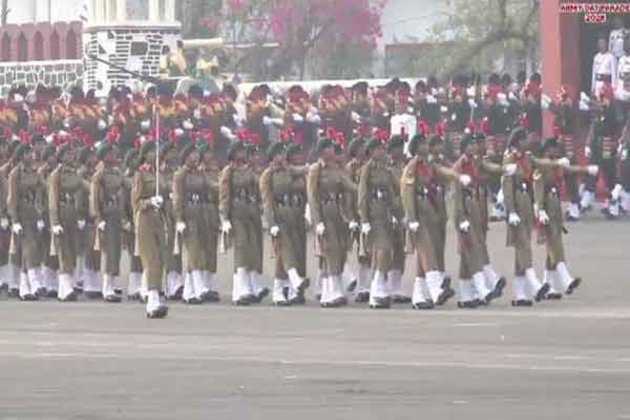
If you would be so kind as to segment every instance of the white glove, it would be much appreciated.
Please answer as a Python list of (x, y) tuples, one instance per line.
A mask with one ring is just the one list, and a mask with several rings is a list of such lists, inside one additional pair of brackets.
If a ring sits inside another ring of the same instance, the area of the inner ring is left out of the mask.
[(502, 92), (497, 94), (497, 102), (503, 106), (505, 106), (509, 105), (509, 102), (507, 101), (507, 97), (504, 92), (503, 94)]
[(106, 222), (104, 221), (100, 221), (97, 226), (98, 230), (102, 232), (105, 231), (106, 226)]
[(193, 123), (189, 120), (185, 120), (182, 124), (183, 129), (187, 131), (189, 131), (193, 129), (194, 127)]
[(18, 223), (14, 223), (12, 227), (12, 230), (14, 234), (19, 235), (21, 234), (23, 230), (22, 225)]
[(468, 99), (468, 104), (470, 108), (474, 108), (473, 109), (477, 107), (477, 103), (476, 103), (475, 99), (471, 98)]
[(105, 130), (107, 128), (107, 124), (103, 119), (99, 119), (98, 123), (97, 123), (99, 131), (100, 130)]
[(589, 111), (590, 107), (588, 103), (581, 101), (579, 103), (579, 110), (582, 111)]
[(592, 154), (591, 148), (589, 146), (585, 146), (584, 153), (585, 153), (585, 157), (590, 158)]
[(624, 161), (628, 159), (628, 152), (627, 148), (625, 148), (621, 150), (620, 157), (621, 160)]
[(230, 128), (226, 127), (227, 126), (222, 126), (220, 129), (220, 133), (225, 137), (231, 141), (236, 138), (236, 137)]
[(472, 181), (471, 177), (470, 176), (466, 174), (463, 174), (459, 176), (459, 182), (463, 185), (461, 186), (467, 187)]
[(122, 225), (122, 228), (123, 230), (128, 232), (132, 230), (132, 224), (128, 221), (124, 221)]
[(147, 131), (150, 129), (151, 125), (151, 124), (150, 120), (145, 120), (141, 122), (140, 126), (142, 131)]
[(222, 226), (221, 228), (222, 232), (227, 233), (229, 233), (232, 229), (232, 225), (230, 221), (228, 220), (222, 222)]
[(325, 226), (323, 222), (321, 222), (316, 225), (316, 231), (317, 235), (323, 235), (325, 231)]
[(521, 222), (521, 220), (518, 214), (514, 212), (509, 213), (508, 222), (511, 226), (518, 226)]
[(175, 128), (173, 131), (176, 137), (182, 137), (184, 134), (184, 130), (181, 128)]
[(468, 233), (470, 229), (470, 222), (467, 220), (463, 220), (459, 225), (459, 230), (464, 233)]
[(428, 95), (426, 98), (428, 104), (433, 104), (437, 103), (437, 99), (432, 95)]
[(186, 230), (186, 223), (182, 222), (177, 222), (176, 225), (176, 232), (181, 234), (182, 233)]
[(356, 221), (352, 220), (354, 221), (349, 222), (348, 226), (351, 231), (357, 231), (359, 229), (359, 225)]
[(396, 225), (400, 222), (399, 221), (395, 216), (392, 216), (392, 220), (391, 218), (392, 224)]
[(446, 106), (442, 105), (440, 108), (440, 112), (443, 114), (447, 113), (448, 112), (448, 108)]
[(588, 174), (592, 176), (596, 176), (599, 172), (599, 167), (596, 165), (589, 165), (587, 168)]
[(275, 238), (277, 237), (280, 231), (280, 228), (276, 225), (275, 225), (270, 228), (270, 235)]
[(544, 209), (542, 209), (538, 211), (538, 219), (539, 223), (543, 225), (547, 225), (549, 222), (549, 217), (547, 213)]
[(545, 94), (542, 94), (541, 97), (541, 105), (542, 109), (546, 109), (545, 110), (549, 108), (552, 101), (550, 97)]
[(514, 92), (510, 91), (508, 94), (508, 99), (512, 101), (516, 101), (517, 99), (516, 94), (515, 96)]
[(263, 116), (263, 117), (262, 121), (264, 126), (269, 126), (273, 124), (272, 118), (271, 118), (268, 116)]
[(410, 222), (408, 225), (409, 230), (412, 232), (417, 232), (420, 226), (421, 225), (417, 222)]
[(79, 230), (83, 230), (84, 229), (86, 225), (86, 221), (82, 219), (81, 219), (77, 221), (77, 226)]
[(467, 95), (470, 97), (474, 97), (476, 92), (475, 86), (471, 86), (466, 89), (466, 90)]
[(316, 125), (321, 123), (321, 118), (319, 115), (315, 113), (309, 112), (306, 117), (306, 119), (309, 123), (316, 124)]
[(590, 103), (590, 98), (586, 93), (582, 91), (580, 94), (580, 101), (585, 103), (586, 104)]
[(56, 225), (52, 227), (52, 231), (53, 235), (58, 236), (62, 234), (63, 234), (64, 230), (62, 226), (60, 225)]
[(8, 218), (1, 218), (0, 221), (0, 228), (2, 228), (4, 230), (8, 229), (9, 225), (9, 221)]
[(515, 175), (518, 169), (518, 168), (517, 164), (513, 163), (509, 163), (504, 166), (504, 174), (508, 176), (512, 176)]
[(309, 204), (307, 203), (305, 207), (305, 215), (304, 213), (305, 220), (307, 223), (307, 225), (311, 226), (312, 224), (310, 208)]
[(157, 195), (150, 198), (150, 202), (153, 207), (157, 209), (160, 209), (162, 206), (164, 202), (164, 200), (162, 196)]
[(36, 226), (37, 230), (40, 232), (41, 232), (45, 229), (45, 225), (46, 226), (44, 221), (40, 219), (40, 220), (37, 221)]
[(300, 123), (304, 122), (304, 117), (301, 115), (297, 113), (294, 113), (292, 116), (294, 122)]
[(564, 168), (568, 168), (570, 165), (570, 161), (568, 158), (564, 157), (562, 158), (557, 160), (558, 165)]
[(371, 230), (371, 226), (370, 223), (366, 222), (361, 224), (361, 233), (365, 235), (369, 234)]
[(612, 200), (617, 201), (620, 197), (623, 190), (623, 188), (620, 184), (616, 184), (614, 188), (613, 188), (611, 192), (611, 196)]

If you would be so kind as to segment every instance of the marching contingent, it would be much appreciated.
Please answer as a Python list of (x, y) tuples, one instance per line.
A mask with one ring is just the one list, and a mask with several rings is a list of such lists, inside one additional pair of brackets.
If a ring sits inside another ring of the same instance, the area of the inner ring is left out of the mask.
[[(351, 86), (325, 85), (309, 93), (297, 83), (283, 92), (261, 83), (246, 93), (226, 84), (220, 93), (209, 93), (196, 86), (176, 95), (168, 86), (148, 86), (140, 93), (125, 87), (114, 88), (104, 99), (75, 86), (68, 93), (57, 87), (13, 88), (0, 106), (0, 283), (9, 296), (26, 301), (50, 298), (65, 302), (87, 299), (121, 302), (122, 298), (144, 302), (149, 319), (167, 316), (167, 301), (182, 300), (189, 305), (220, 301), (217, 270), (223, 255), (233, 251), (232, 303), (245, 306), (260, 303), (270, 294), (275, 306), (303, 305), (308, 287), (324, 309), (344, 306), (350, 297), (375, 309), (404, 303), (422, 311), (439, 307), (455, 296), (459, 308), (478, 308), (502, 296), (508, 280), (493, 268), (488, 242), (489, 222), (502, 219), (507, 225), (507, 245), (514, 248), (514, 271), (511, 276), (512, 306), (530, 306), (544, 299), (559, 299), (576, 291), (582, 280), (570, 273), (564, 250), (565, 221), (576, 221), (601, 197), (606, 218), (617, 219), (630, 209), (630, 172), (627, 168), (630, 118), (618, 119), (613, 86), (604, 80), (591, 95), (578, 94), (563, 86), (552, 99), (543, 93), (539, 73), (529, 77), (492, 74), (485, 85), (478, 76), (456, 76), (444, 87), (431, 77), (413, 85), (396, 78), (379, 87), (360, 80)], [(459, 263), (457, 282), (451, 279), (445, 266), (447, 226), (455, 228)], [(546, 246), (546, 260), (543, 274), (534, 271), (532, 242)], [(555, 135), (542, 139), (543, 110), (552, 111)], [(269, 290), (263, 277), (263, 265), (273, 263), (273, 285)], [(129, 254), (128, 282), (121, 282), (121, 257)], [(575, 136), (587, 113), (589, 130), (585, 142)], [(316, 273), (307, 273), (308, 254), (316, 258)], [(273, 259), (265, 262), (263, 249), (270, 242)]]

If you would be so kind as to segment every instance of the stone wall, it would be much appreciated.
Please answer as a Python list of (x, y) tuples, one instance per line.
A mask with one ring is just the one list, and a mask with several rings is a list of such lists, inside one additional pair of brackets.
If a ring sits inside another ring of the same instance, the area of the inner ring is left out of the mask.
[(0, 90), (2, 95), (6, 94), (12, 86), (25, 84), (29, 87), (33, 87), (40, 83), (50, 86), (56, 85), (65, 86), (69, 83), (75, 83), (83, 78), (84, 68), (83, 60), (55, 60), (53, 61), (6, 62), (0, 63)]

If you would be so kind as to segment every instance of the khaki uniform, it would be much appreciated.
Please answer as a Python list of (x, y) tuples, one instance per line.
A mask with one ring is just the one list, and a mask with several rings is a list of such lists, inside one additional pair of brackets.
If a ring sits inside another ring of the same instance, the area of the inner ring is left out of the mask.
[[(13, 161), (9, 159), (9, 161), (0, 166), (0, 218), (10, 219), (7, 207), (8, 183), (8, 176), (14, 166)], [(0, 267), (9, 264), (9, 253), (11, 233), (10, 228), (6, 230), (0, 230)]]
[(8, 181), (8, 190), (7, 209), (13, 223), (19, 223), (22, 227), (22, 233), (18, 235), (14, 234), (12, 238), (12, 253), (21, 256), (21, 267), (23, 271), (40, 268), (42, 262), (41, 258), (40, 245), (42, 233), (37, 227), (38, 221), (42, 221), (44, 210), (43, 206), (46, 188), (41, 178), (33, 168), (28, 168), (21, 163), (11, 171)]
[(316, 237), (316, 256), (321, 258), (323, 271), (330, 276), (340, 276), (347, 258), (348, 240), (348, 232), (347, 227), (349, 220), (346, 201), (348, 195), (355, 196), (356, 186), (348, 176), (345, 170), (335, 164), (328, 164), (321, 160), (311, 165), (307, 179), (307, 193), (312, 222), (315, 227), (322, 222), (326, 228), (323, 235)]
[(199, 170), (182, 167), (175, 174), (173, 178), (173, 209), (175, 221), (185, 223), (186, 227), (183, 233), (179, 233), (179, 238), (174, 239), (179, 243), (176, 247), (181, 247), (182, 266), (183, 272), (202, 271), (206, 268), (206, 253), (208, 234), (209, 229), (207, 223), (208, 219), (204, 212), (207, 207), (210, 191), (205, 174)]
[(303, 210), (305, 202), (305, 194), (294, 189), (294, 179), (302, 177), (303, 172), (290, 167), (275, 167), (271, 166), (264, 171), (260, 180), (260, 190), (265, 219), (270, 227), (279, 226), (279, 235), (273, 239), (273, 248), (276, 261), (275, 279), (287, 279), (287, 270), (293, 268), (300, 272), (304, 257), (303, 247), (304, 231), (304, 215)]
[[(263, 228), (262, 219), (260, 216), (260, 210), (258, 216), (254, 221), (255, 225), (256, 225), (255, 230), (256, 234), (255, 239), (255, 245), (254, 249), (256, 250), (255, 259), (256, 257), (255, 270), (256, 272), (261, 273), (263, 272), (264, 258), (264, 245)], [(264, 168), (255, 165), (252, 169), (254, 173), (256, 180), (260, 180), (261, 177), (264, 170)], [(258, 193), (259, 197), (258, 200), (259, 206), (259, 210), (261, 204), (260, 193)]]
[[(162, 279), (166, 265), (167, 249), (167, 224), (164, 210), (154, 208), (149, 201), (156, 194), (156, 179), (154, 170), (147, 165), (145, 165), (135, 173), (131, 191), (131, 200), (134, 212), (134, 222), (136, 242), (135, 251), (140, 257), (146, 273), (147, 286), (149, 290), (155, 289), (159, 291), (162, 287)], [(168, 187), (165, 180), (160, 176), (160, 192), (163, 198), (164, 193), (168, 193)]]
[[(77, 241), (78, 239), (77, 252), (79, 257), (85, 257), (85, 268), (94, 272), (100, 271), (101, 261), (101, 255), (100, 251), (94, 249), (96, 234), (96, 228), (90, 215), (90, 190), (89, 189), (80, 189), (77, 194), (78, 212), (78, 220), (84, 220), (86, 223), (84, 230), (78, 231)], [(77, 172), (78, 175), (89, 184), (89, 183), (97, 169), (90, 168), (84, 165)]]
[[(346, 212), (351, 218), (351, 220), (358, 222), (360, 219), (357, 206), (358, 200), (357, 192), (347, 192), (345, 199)], [(357, 185), (358, 185), (361, 173), (362, 165), (358, 159), (354, 158), (346, 164), (346, 170), (351, 181)], [(360, 251), (357, 245), (357, 259), (360, 264), (369, 265), (371, 260), (368, 249), (366, 253)], [(359, 232), (350, 232), (351, 239), (348, 243), (350, 251), (354, 247), (355, 243), (359, 242)]]
[[(45, 230), (41, 233), (39, 249), (40, 249), (40, 259), (45, 266), (51, 269), (56, 270), (58, 267), (58, 261), (56, 256), (50, 256), (51, 240), (52, 236), (49, 224), (49, 213), (48, 194), (44, 194), (43, 199), (43, 208), (44, 210), (42, 218), (47, 225)], [(38, 168), (37, 172), (45, 186), (47, 186), (50, 175), (55, 168), (47, 164), (49, 163), (44, 163)]]
[(164, 200), (164, 205), (163, 209), (167, 228), (167, 242), (168, 252), (166, 260), (166, 272), (169, 273), (173, 272), (180, 273), (182, 272), (182, 262), (181, 255), (177, 255), (173, 252), (175, 244), (175, 219), (173, 203), (174, 194), (172, 189), (173, 185), (174, 173), (169, 170), (162, 170), (160, 173), (160, 177), (161, 188), (165, 188), (163, 196)]
[(307, 271), (307, 227), (305, 219), (305, 213), (307, 200), (306, 181), (306, 176), (304, 175), (304, 167), (294, 167), (292, 171), (298, 171), (303, 175), (293, 177), (291, 185), (289, 190), (292, 197), (294, 197), (294, 203), (293, 208), (295, 221), (294, 226), (296, 238), (296, 248), (294, 251), (297, 256), (297, 267), (295, 267), (302, 278), (306, 277)]
[(222, 171), (220, 181), (220, 189), (219, 212), (222, 221), (230, 221), (232, 225), (232, 234), (234, 242), (234, 268), (244, 268), (248, 271), (257, 271), (260, 267), (261, 240), (260, 203), (259, 184), (258, 179), (252, 169), (248, 166), (239, 167), (229, 163)]
[(534, 225), (533, 194), (533, 175), (536, 168), (550, 168), (554, 165), (550, 160), (537, 159), (529, 153), (507, 153), (504, 159), (505, 164), (514, 163), (518, 165), (518, 170), (513, 176), (503, 176), (502, 186), (505, 198), (506, 214), (517, 213), (521, 222), (516, 226), (508, 225), (507, 238), (507, 246), (515, 247), (515, 276), (525, 276), (525, 270), (533, 267), (533, 258), (531, 244), (532, 232)]
[(206, 241), (205, 256), (204, 260), (205, 264), (204, 270), (215, 274), (217, 269), (218, 233), (220, 228), (219, 205), (219, 169), (215, 168), (202, 166), (201, 169), (205, 177), (206, 183), (208, 187), (208, 194), (207, 199), (203, 205), (204, 209), (202, 214), (205, 218), (205, 225), (207, 229), (206, 233)]
[[(95, 241), (92, 246), (94, 250), (103, 254), (105, 258), (104, 272), (115, 277), (120, 276), (120, 261), (122, 249), (123, 233), (122, 229), (123, 221), (127, 220), (126, 213), (126, 196), (125, 179), (119, 168), (108, 168), (102, 165), (92, 177), (90, 191), (90, 214), (93, 219), (95, 228)], [(98, 231), (98, 225), (102, 222), (106, 222), (104, 231)]]
[[(76, 263), (79, 252), (77, 248), (80, 242), (77, 222), (82, 214), (78, 197), (81, 197), (83, 191), (89, 188), (88, 183), (78, 175), (76, 169), (68, 166), (60, 165), (51, 173), (48, 183), (48, 198), (50, 222), (50, 227), (60, 225), (63, 229), (63, 233), (54, 237), (51, 246), (55, 250), (59, 260), (59, 274), (73, 275), (76, 267)], [(51, 251), (51, 256), (56, 253)]]
[(396, 199), (398, 195), (399, 183), (387, 165), (387, 160), (370, 159), (362, 168), (358, 188), (358, 211), (361, 223), (369, 223), (371, 227), (365, 247), (371, 251), (373, 269), (385, 273), (391, 270), (394, 250), (395, 225), (393, 221), (396, 216)]
[[(434, 187), (435, 207), (438, 217), (437, 235), (436, 250), (436, 255), (438, 263), (438, 270), (443, 273), (445, 269), (446, 230), (446, 228), (448, 221), (448, 216), (446, 200), (447, 186), (444, 182), (440, 183), (436, 183)], [(432, 163), (446, 167), (450, 167), (451, 163), (444, 158), (438, 158)]]
[(400, 185), (398, 181), (401, 179), (406, 163), (402, 160), (398, 162), (394, 161), (390, 162), (390, 169), (397, 182), (397, 186), (394, 190), (396, 194), (394, 202), (394, 214), (400, 222), (394, 226), (393, 247), (393, 252), (392, 269), (398, 270), (402, 273), (404, 272), (406, 259), (405, 246), (405, 226), (403, 222), (404, 216), (404, 212), (400, 190)]

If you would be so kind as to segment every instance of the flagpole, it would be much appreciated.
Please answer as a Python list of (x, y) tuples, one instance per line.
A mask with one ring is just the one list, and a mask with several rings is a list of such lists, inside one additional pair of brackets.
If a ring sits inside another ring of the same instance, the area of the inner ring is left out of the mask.
[(159, 142), (160, 138), (159, 111), (157, 100), (154, 104), (155, 125), (155, 129), (156, 155), (155, 166), (156, 174), (155, 179), (156, 177), (156, 187), (155, 185), (156, 190), (155, 195), (158, 196), (160, 195), (160, 144)]

